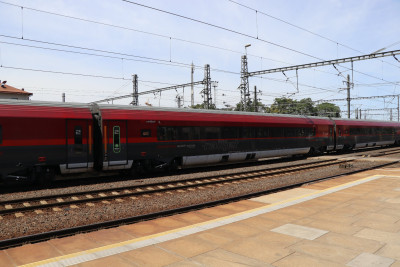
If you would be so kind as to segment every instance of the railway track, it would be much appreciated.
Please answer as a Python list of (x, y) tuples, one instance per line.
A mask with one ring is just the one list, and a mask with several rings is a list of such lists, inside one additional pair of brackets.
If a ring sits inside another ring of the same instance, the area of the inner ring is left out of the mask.
[(292, 174), (298, 172), (340, 164), (348, 163), (355, 160), (343, 160), (329, 159), (310, 163), (293, 165), (289, 167), (277, 167), (249, 172), (245, 171), (232, 174), (210, 176), (202, 178), (193, 178), (182, 180), (152, 183), (141, 185), (126, 186), (108, 189), (93, 190), (62, 194), (10, 200), (4, 201), (0, 201), (0, 216), (13, 216), (20, 217), (29, 212), (40, 214), (51, 211), (60, 211), (64, 209), (73, 209), (78, 208), (82, 205), (93, 206), (98, 203), (105, 204), (111, 204), (112, 201), (121, 202), (128, 200), (136, 199), (140, 197), (148, 197), (155, 194), (159, 194), (168, 193), (190, 191), (201, 189), (208, 187), (222, 186), (229, 183), (240, 183), (263, 179), (267, 179), (275, 176)]
[[(213, 206), (219, 205), (263, 195), (267, 193), (273, 193), (278, 191), (285, 190), (301, 186), (305, 184), (308, 184), (326, 180), (332, 179), (345, 174), (341, 174), (315, 179), (312, 181), (300, 182), (274, 189), (264, 190), (260, 192), (252, 193), (203, 203), (199, 204), (181, 207), (173, 209), (167, 210), (136, 216), (121, 219), (113, 220), (91, 224), (68, 228), (29, 235), (8, 239), (0, 240), (0, 249), (18, 246), (28, 243), (44, 241), (49, 239), (72, 235), (77, 233), (93, 231), (106, 228), (119, 226), (125, 224), (139, 222), (145, 220), (155, 219), (156, 218), (190, 211)], [(371, 167), (348, 172), (344, 175), (347, 175), (362, 172), (373, 169), (379, 168), (398, 163), (400, 160), (398, 161), (381, 164)], [(329, 165), (328, 160), (325, 163)], [(340, 160), (335, 163), (341, 162)]]

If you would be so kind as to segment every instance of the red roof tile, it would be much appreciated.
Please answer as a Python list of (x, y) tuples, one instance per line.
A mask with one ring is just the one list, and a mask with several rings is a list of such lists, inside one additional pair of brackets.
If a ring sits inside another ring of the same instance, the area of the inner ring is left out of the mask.
[(2, 93), (15, 94), (32, 95), (34, 94), (32, 93), (30, 93), (26, 91), (18, 89), (14, 87), (10, 86), (6, 84), (5, 83), (3, 88), (3, 84), (1, 85), (0, 86), (0, 94)]

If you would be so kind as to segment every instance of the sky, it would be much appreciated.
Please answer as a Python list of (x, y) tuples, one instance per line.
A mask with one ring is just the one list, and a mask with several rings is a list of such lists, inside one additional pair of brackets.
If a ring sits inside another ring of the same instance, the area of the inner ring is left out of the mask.
[[(191, 82), (191, 64), (194, 63), (194, 82), (204, 80), (204, 65), (209, 64), (212, 83), (212, 100), (218, 108), (235, 106), (240, 100), (240, 86), (241, 57), (247, 53), (249, 72), (369, 54), (381, 49), (388, 51), (400, 49), (400, 0), (305, 0), (301, 1), (291, 0), (272, 1), (268, 0), (128, 0), (51, 0), (0, 0), (0, 80), (7, 80), (7, 84), (33, 93), (32, 100), (61, 101), (63, 92), (68, 102), (80, 102), (87, 103), (132, 93), (132, 75), (137, 74), (139, 92), (143, 92)], [(276, 97), (289, 97), (296, 99), (310, 98), (314, 101), (326, 101), (347, 98), (345, 79), (350, 74), (355, 87), (351, 88), (351, 97), (386, 96), (400, 93), (400, 63), (392, 56), (386, 58), (354, 62), (352, 71), (350, 63), (314, 68), (268, 74), (249, 78), (249, 86), (252, 97), (256, 85), (257, 96), (264, 105), (271, 105)], [(397, 119), (397, 97), (373, 98), (351, 101), (351, 117), (355, 117), (355, 109), (363, 109), (363, 118), (389, 120), (391, 108), (393, 119)], [(139, 98), (139, 104), (166, 107), (177, 107), (179, 96), (183, 108), (191, 105), (190, 86), (160, 93), (143, 94)], [(204, 85), (196, 85), (194, 89), (195, 105), (204, 102), (201, 93)], [(133, 98), (125, 98), (107, 103), (128, 105)], [(334, 104), (346, 111), (346, 101), (334, 100)]]

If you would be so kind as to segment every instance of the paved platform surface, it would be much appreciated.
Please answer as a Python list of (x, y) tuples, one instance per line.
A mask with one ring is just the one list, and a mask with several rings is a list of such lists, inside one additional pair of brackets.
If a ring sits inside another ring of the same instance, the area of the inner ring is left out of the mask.
[(339, 178), (286, 191), (220, 206), (140, 223), (23, 246), (0, 251), (0, 266), (123, 266), (325, 266), (383, 266), (400, 267), (400, 169), (387, 168)]

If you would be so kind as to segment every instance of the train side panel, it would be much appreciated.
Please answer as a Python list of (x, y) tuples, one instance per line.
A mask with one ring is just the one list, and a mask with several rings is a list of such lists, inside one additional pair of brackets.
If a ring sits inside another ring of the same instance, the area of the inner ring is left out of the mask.
[(377, 146), (392, 145), (399, 142), (399, 138), (399, 132), (398, 134), (399, 124), (394, 122), (371, 121), (355, 120), (335, 119), (337, 131), (337, 149), (351, 149), (365, 147)]
[[(314, 121), (305, 117), (244, 114), (230, 114), (215, 112), (162, 111), (158, 110), (109, 106), (100, 106), (104, 126), (110, 121), (119, 119), (126, 122), (127, 128), (127, 162), (115, 168), (124, 169), (133, 168), (153, 168), (168, 166), (187, 166), (249, 160), (267, 157), (284, 156), (306, 154), (313, 148), (317, 150), (333, 149), (334, 139), (329, 137), (329, 132), (333, 137), (333, 123), (327, 119), (314, 119), (320, 124), (316, 127)], [(103, 165), (106, 166), (108, 159), (104, 158)], [(108, 142), (113, 142), (109, 137)]]
[(51, 179), (56, 173), (62, 173), (85, 172), (93, 166), (91, 139), (89, 138), (92, 125), (92, 117), (89, 109), (81, 107), (72, 108), (72, 107), (65, 105), (38, 103), (20, 101), (16, 102), (12, 101), (0, 101), (0, 125), (1, 131), (0, 154), (0, 174), (3, 180), (16, 180), (32, 178), (33, 179)]

